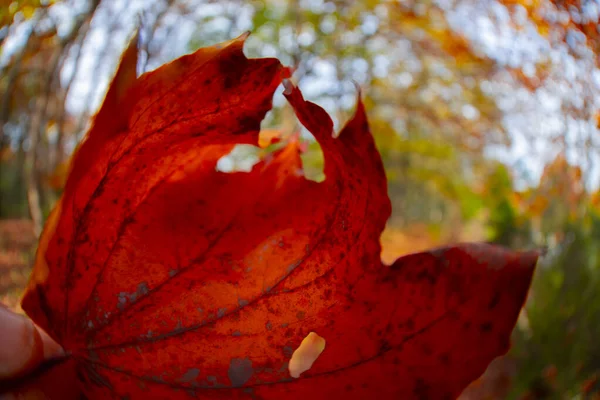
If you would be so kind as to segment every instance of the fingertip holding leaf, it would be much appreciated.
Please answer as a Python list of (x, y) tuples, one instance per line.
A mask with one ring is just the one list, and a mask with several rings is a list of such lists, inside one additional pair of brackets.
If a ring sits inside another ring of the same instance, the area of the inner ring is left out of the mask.
[(44, 331), (39, 329), (31, 320), (15, 313), (0, 305), (0, 380), (12, 379), (24, 376), (32, 371), (46, 360), (64, 356), (64, 352), (60, 346), (47, 335)]
[[(71, 372), (87, 398), (179, 398), (240, 399), (369, 398), (392, 399), (454, 398), (484, 371), (491, 359), (507, 351), (510, 334), (527, 294), (537, 256), (480, 244), (459, 245), (403, 257), (388, 267), (381, 263), (379, 238), (391, 213), (385, 173), (359, 94), (355, 115), (336, 136), (330, 116), (319, 106), (304, 99), (300, 90), (287, 79), (291, 71), (274, 59), (247, 59), (242, 52), (244, 37), (197, 51), (138, 78), (131, 74), (132, 56), (126, 54), (118, 73), (85, 141), (78, 149), (59, 208), (42, 235), (32, 279), (23, 300), (23, 309), (69, 352)], [(259, 136), (260, 123), (271, 106), (273, 94), (280, 83), (300, 122), (316, 137), (325, 158), (325, 180), (317, 183), (304, 178), (298, 140), (292, 137), (283, 148), (267, 155), (248, 172), (222, 173), (216, 163), (237, 144), (268, 146), (279, 134)]]
[(301, 344), (293, 353), (289, 363), (290, 376), (294, 378), (299, 378), (301, 374), (311, 368), (313, 364), (324, 350), (326, 344), (325, 339), (314, 332), (310, 332), (308, 336), (302, 340)]

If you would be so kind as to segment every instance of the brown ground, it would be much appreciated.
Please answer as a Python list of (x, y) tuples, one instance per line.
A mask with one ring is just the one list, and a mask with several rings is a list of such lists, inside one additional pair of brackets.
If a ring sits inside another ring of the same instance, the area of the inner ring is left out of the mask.
[(0, 303), (4, 304), (14, 310), (20, 311), (19, 301), (22, 293), (27, 283), (35, 251), (36, 241), (31, 221), (27, 220), (21, 220), (12, 219), (8, 220), (0, 220)]

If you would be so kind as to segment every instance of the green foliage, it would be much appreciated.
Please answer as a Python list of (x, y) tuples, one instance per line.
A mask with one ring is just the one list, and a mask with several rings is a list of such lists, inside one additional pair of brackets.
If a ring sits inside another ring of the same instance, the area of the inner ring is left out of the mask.
[(483, 194), (483, 199), (486, 209), (489, 210), (488, 225), (490, 240), (494, 243), (515, 248), (519, 248), (531, 246), (532, 242), (530, 216), (522, 215), (516, 207), (515, 202), (510, 200), (514, 198), (514, 183), (510, 172), (506, 166), (500, 163), (490, 166), (490, 171), (487, 178), (486, 186), (486, 190)]
[(13, 218), (28, 217), (28, 211), (26, 199), (26, 189), (22, 178), (22, 174), (19, 170), (19, 164), (15, 158), (11, 160), (0, 163), (0, 219), (9, 217)]
[[(565, 228), (565, 240), (563, 244), (550, 253), (538, 268), (529, 301), (526, 308), (526, 324), (522, 324), (520, 329), (515, 331), (513, 354), (517, 359), (521, 367), (516, 378), (513, 393), (518, 394), (532, 389), (532, 385), (543, 386), (546, 392), (551, 393), (553, 398), (562, 395), (574, 396), (581, 393), (582, 384), (596, 373), (600, 373), (600, 343), (597, 336), (600, 331), (600, 250), (600, 218), (595, 214), (588, 229), (581, 220), (569, 225)], [(543, 373), (550, 368), (557, 370), (554, 377)]]

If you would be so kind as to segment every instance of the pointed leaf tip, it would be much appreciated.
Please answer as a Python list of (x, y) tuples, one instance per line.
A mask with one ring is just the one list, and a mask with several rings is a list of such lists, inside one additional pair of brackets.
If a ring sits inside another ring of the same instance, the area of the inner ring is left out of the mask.
[(362, 93), (362, 90), (360, 85), (356, 80), (352, 79), (351, 81), (355, 87), (357, 92), (358, 97), (360, 98)]

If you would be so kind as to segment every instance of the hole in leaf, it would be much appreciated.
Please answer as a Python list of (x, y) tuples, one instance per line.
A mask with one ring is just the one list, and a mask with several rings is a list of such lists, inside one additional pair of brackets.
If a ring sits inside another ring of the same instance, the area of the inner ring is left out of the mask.
[(254, 146), (246, 144), (237, 144), (230, 153), (220, 158), (217, 163), (216, 170), (222, 172), (226, 173), (241, 172), (250, 172), (253, 166), (260, 161), (258, 155), (259, 149)]
[(302, 163), (304, 171), (305, 178), (316, 182), (321, 182), (325, 180), (324, 167), (324, 157), (323, 152), (319, 144), (311, 137), (307, 142), (308, 146), (307, 151), (301, 154)]
[(313, 364), (323, 351), (326, 343), (325, 339), (314, 332), (310, 332), (303, 340), (298, 348), (293, 353), (289, 365), (290, 374), (293, 378), (297, 378), (304, 372), (310, 369)]

